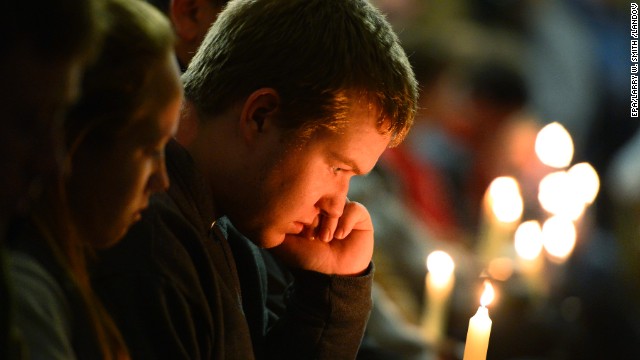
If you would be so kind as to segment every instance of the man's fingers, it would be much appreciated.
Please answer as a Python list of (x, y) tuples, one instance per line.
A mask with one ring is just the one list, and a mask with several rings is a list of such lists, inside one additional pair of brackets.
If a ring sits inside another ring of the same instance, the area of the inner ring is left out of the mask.
[(357, 202), (348, 201), (345, 207), (345, 210), (342, 216), (338, 219), (338, 223), (333, 236), (338, 239), (343, 239), (349, 235), (354, 229), (361, 230), (373, 230), (373, 228), (369, 214), (365, 207), (361, 204)]
[(333, 217), (323, 216), (320, 224), (319, 235), (320, 240), (325, 242), (329, 242), (333, 239), (335, 230), (339, 220), (339, 218)]
[(330, 242), (333, 238), (343, 239), (349, 235), (354, 229), (361, 230), (373, 230), (369, 214), (365, 207), (361, 204), (347, 199), (345, 205), (343, 213), (340, 217), (328, 216), (325, 214), (320, 214), (315, 218), (313, 223), (305, 227), (298, 236), (313, 240), (320, 240), (326, 243)]

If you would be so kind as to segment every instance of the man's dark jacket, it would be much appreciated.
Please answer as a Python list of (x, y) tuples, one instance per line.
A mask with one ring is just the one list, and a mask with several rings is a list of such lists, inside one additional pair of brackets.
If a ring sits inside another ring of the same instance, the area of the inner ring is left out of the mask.
[(119, 327), (134, 359), (355, 359), (371, 308), (372, 269), (362, 277), (331, 276), (311, 271), (293, 270), (294, 281), (284, 296), (286, 310), (279, 316), (267, 309), (267, 270), (262, 251), (235, 230), (226, 217), (216, 218), (210, 190), (186, 150), (172, 140), (167, 147), (166, 158), (171, 184), (168, 193), (155, 195), (141, 221), (133, 227), (123, 241), (114, 248), (100, 254), (92, 279), (97, 292)]

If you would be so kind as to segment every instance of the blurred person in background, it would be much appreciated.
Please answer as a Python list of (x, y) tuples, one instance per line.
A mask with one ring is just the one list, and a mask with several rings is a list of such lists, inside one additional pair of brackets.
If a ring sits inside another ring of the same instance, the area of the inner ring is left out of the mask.
[[(561, 1), (470, 1), (430, 2), (415, 6), (415, 1), (379, 1), (375, 2), (389, 9), (395, 26), (407, 33), (421, 30), (429, 33), (438, 33), (460, 51), (475, 58), (479, 50), (486, 55), (499, 54), (510, 42), (518, 44), (509, 62), (520, 67), (528, 95), (526, 115), (504, 129), (506, 133), (518, 133), (524, 136), (520, 148), (532, 147), (536, 132), (545, 124), (556, 120), (566, 127), (574, 139), (575, 150), (574, 163), (585, 161), (592, 163), (600, 175), (608, 173), (612, 157), (636, 132), (638, 121), (630, 118), (625, 104), (628, 100), (628, 1)], [(510, 349), (503, 340), (501, 346), (490, 344), (489, 357), (500, 359), (553, 356), (564, 359), (630, 358), (638, 356), (631, 349), (638, 337), (637, 324), (637, 309), (630, 297), (637, 273), (633, 264), (624, 269), (625, 258), (632, 259), (635, 247), (633, 217), (632, 197), (619, 196), (627, 186), (616, 187), (615, 174), (602, 179), (602, 189), (593, 207), (580, 222), (578, 241), (572, 257), (562, 265), (553, 264), (553, 276), (548, 275), (544, 282), (553, 289), (547, 308), (526, 314), (537, 333), (548, 333), (523, 349), (516, 341)], [(529, 151), (528, 160), (518, 160), (520, 167), (508, 169), (529, 182), (521, 182), (525, 202), (536, 203), (539, 174), (552, 170), (535, 163), (535, 155)], [(513, 322), (500, 325), (494, 318), (494, 332), (504, 339), (510, 335), (526, 339), (520, 324)], [(442, 138), (431, 136), (431, 141), (423, 141), (425, 147), (433, 146), (446, 159), (458, 154), (452, 146), (446, 151), (435, 141)], [(516, 305), (526, 310), (529, 299), (511, 286), (508, 293), (515, 295), (506, 307)], [(506, 152), (514, 149), (504, 137), (496, 133), (493, 141)], [(467, 36), (477, 25), (492, 32), (494, 36)], [(406, 144), (420, 138), (420, 124), (418, 120)], [(463, 338), (469, 318), (461, 316), (458, 336)], [(626, 239), (611, 233), (613, 226), (625, 229)], [(623, 174), (633, 172), (627, 161), (627, 170), (621, 171), (621, 166), (611, 173)], [(466, 93), (455, 90), (452, 94), (461, 98)], [(477, 186), (479, 195), (484, 188)], [(527, 164), (537, 169), (529, 170)]]
[(176, 37), (175, 50), (181, 70), (184, 72), (192, 59), (211, 25), (216, 19), (219, 13), (224, 7), (229, 0), (146, 0), (164, 13), (171, 21)]
[(147, 207), (150, 195), (169, 186), (164, 159), (164, 147), (176, 132), (182, 89), (173, 48), (173, 34), (169, 23), (161, 13), (145, 2), (126, 0), (105, 0), (100, 16), (105, 25), (102, 47), (82, 78), (82, 94), (63, 121), (65, 166), (60, 174), (51, 174), (43, 183), (43, 193), (34, 199), (32, 207), (25, 215), (12, 221), (8, 238), (10, 279), (14, 285), (15, 304), (13, 324), (22, 338), (27, 358), (58, 359), (128, 359), (126, 346), (113, 322), (91, 289), (87, 267), (94, 250), (111, 246), (119, 240)]

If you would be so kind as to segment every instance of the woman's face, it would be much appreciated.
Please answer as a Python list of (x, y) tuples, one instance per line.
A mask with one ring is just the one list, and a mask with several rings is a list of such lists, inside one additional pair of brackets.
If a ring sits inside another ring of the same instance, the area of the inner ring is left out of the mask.
[(125, 235), (130, 226), (141, 218), (141, 213), (147, 206), (152, 193), (166, 190), (169, 185), (169, 180), (166, 172), (164, 150), (167, 143), (176, 132), (182, 93), (177, 65), (173, 57), (168, 55), (166, 60), (156, 66), (151, 77), (154, 79), (145, 90), (148, 95), (143, 105), (132, 118), (126, 127), (119, 132), (111, 148), (97, 154), (87, 150), (90, 146), (79, 149), (73, 156), (73, 168), (70, 177), (69, 194), (72, 216), (81, 236), (97, 248), (105, 248), (113, 245)]

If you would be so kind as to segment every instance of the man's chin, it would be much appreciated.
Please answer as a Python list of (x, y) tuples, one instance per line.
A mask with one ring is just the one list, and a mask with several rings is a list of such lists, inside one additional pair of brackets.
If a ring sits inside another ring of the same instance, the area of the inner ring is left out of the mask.
[(284, 241), (286, 234), (282, 229), (278, 229), (274, 227), (258, 226), (241, 226), (245, 224), (238, 223), (238, 224), (232, 222), (234, 227), (249, 240), (257, 246), (261, 248), (267, 249), (275, 247), (279, 245)]
[(262, 248), (267, 249), (273, 248), (279, 246), (283, 242), (285, 238), (285, 234), (272, 235), (274, 234), (264, 234), (264, 233), (254, 239), (251, 239), (256, 245)]

